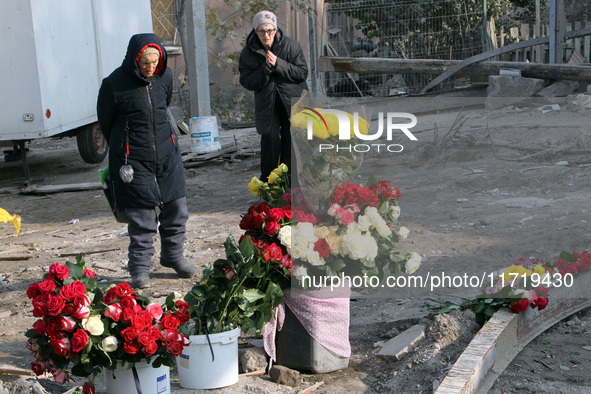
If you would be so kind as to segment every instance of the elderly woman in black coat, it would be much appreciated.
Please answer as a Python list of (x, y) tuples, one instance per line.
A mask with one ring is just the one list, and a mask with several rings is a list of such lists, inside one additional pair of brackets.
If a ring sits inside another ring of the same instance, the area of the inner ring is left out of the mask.
[(160, 264), (166, 267), (173, 268), (180, 277), (192, 277), (196, 272), (196, 268), (184, 258), (184, 242), (188, 213), (184, 170), (180, 149), (168, 121), (167, 110), (172, 94), (172, 72), (167, 66), (167, 56), (163, 46), (154, 34), (138, 34), (131, 37), (125, 58), (121, 66), (103, 80), (99, 93), (97, 106), (98, 120), (102, 131), (109, 145), (110, 186), (116, 206), (124, 208), (129, 223), (128, 230), (130, 238), (128, 267), (132, 278), (131, 287), (138, 288), (150, 286), (149, 273), (154, 252), (153, 237), (159, 230), (161, 241)]
[(299, 43), (285, 35), (277, 26), (277, 18), (271, 11), (261, 11), (254, 18), (254, 28), (246, 39), (246, 47), (242, 50), (239, 61), (240, 82), (244, 88), (254, 91), (255, 99), (255, 123), (257, 131), (261, 136), (261, 180), (266, 181), (270, 174), (281, 162), (291, 167), (291, 158), (292, 150), (290, 130), (290, 122), (291, 102), (292, 98), (299, 98), (303, 91), (307, 89), (306, 81), (308, 70), (305, 58)]

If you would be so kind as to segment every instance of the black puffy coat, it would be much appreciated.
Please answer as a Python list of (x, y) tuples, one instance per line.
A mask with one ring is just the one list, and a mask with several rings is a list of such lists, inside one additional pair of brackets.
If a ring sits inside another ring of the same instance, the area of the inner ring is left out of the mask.
[(255, 101), (255, 121), (257, 132), (263, 136), (269, 133), (277, 95), (278, 93), (289, 115), (291, 111), (291, 99), (300, 97), (303, 91), (308, 89), (306, 82), (308, 70), (305, 58), (299, 43), (283, 34), (278, 28), (271, 50), (277, 57), (277, 62), (273, 68), (269, 68), (266, 62), (266, 52), (255, 31), (251, 32), (247, 38), (245, 47), (242, 51), (239, 60), (240, 83), (244, 88), (254, 91)]
[[(186, 196), (186, 188), (184, 171), (179, 144), (175, 140), (167, 118), (167, 108), (170, 102), (172, 93), (172, 72), (167, 66), (167, 57), (165, 49), (154, 34), (136, 34), (130, 40), (125, 58), (121, 66), (103, 80), (99, 93), (97, 106), (98, 120), (102, 131), (109, 145), (109, 165), (111, 184), (116, 205), (120, 207), (131, 207), (136, 208), (162, 206), (162, 204)], [(162, 52), (154, 77), (142, 77), (137, 64), (138, 57), (146, 46), (155, 46)], [(119, 169), (124, 164), (127, 146), (130, 146), (127, 161), (134, 170), (133, 180), (126, 185), (119, 176)]]

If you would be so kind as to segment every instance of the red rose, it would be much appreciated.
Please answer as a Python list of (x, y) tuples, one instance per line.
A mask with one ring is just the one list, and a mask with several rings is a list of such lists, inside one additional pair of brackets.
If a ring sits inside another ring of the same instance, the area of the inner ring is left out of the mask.
[(46, 293), (36, 297), (33, 299), (32, 304), (34, 309), (33, 310), (33, 316), (42, 318), (47, 316), (47, 306), (48, 296), (50, 296)]
[(65, 305), (65, 303), (64, 299), (60, 296), (51, 296), (51, 294), (47, 303), (47, 312), (49, 316), (58, 316), (62, 311)]
[(146, 318), (139, 314), (135, 314), (131, 319), (131, 325), (139, 331), (141, 331), (148, 327), (150, 325), (151, 321), (146, 320)]
[(186, 301), (182, 300), (177, 300), (175, 303), (175, 307), (179, 309), (187, 309), (189, 308), (189, 304)]
[(168, 353), (173, 354), (171, 355), (177, 356), (181, 354), (183, 349), (183, 344), (179, 342), (171, 342), (167, 347), (167, 349)]
[(264, 221), (265, 223), (265, 218), (264, 214), (260, 213), (255, 215), (249, 216), (250, 225), (251, 231), (255, 231), (260, 228), (262, 228)]
[(329, 245), (328, 244), (326, 240), (322, 238), (315, 242), (314, 250), (318, 252), (320, 256), (321, 257), (325, 258), (329, 257), (330, 253)]
[(40, 335), (45, 335), (45, 324), (43, 320), (41, 318), (34, 323), (32, 328), (33, 330), (34, 331)]
[(167, 311), (167, 315), (164, 316), (161, 321), (161, 325), (162, 329), (177, 329), (177, 328), (179, 324), (179, 320), (175, 317), (171, 315)]
[(115, 321), (119, 321), (120, 318), (122, 314), (123, 309), (117, 304), (110, 304), (112, 305), (108, 305), (106, 310), (105, 311), (105, 317), (110, 318)]
[(43, 294), (40, 288), (38, 283), (32, 283), (27, 290), (27, 295), (29, 299), (33, 299), (39, 295)]
[(163, 342), (167, 342), (167, 343), (176, 341), (178, 338), (179, 334), (177, 329), (176, 328), (174, 329), (165, 329), (160, 331), (160, 338)]
[(188, 310), (183, 309), (176, 312), (172, 315), (175, 317), (179, 320), (179, 324), (182, 325), (186, 323), (190, 318), (190, 316)]
[(126, 296), (122, 298), (121, 299), (120, 304), (123, 309), (128, 308), (133, 308), (136, 304), (137, 306), (137, 302), (134, 297), (130, 296)]
[(543, 310), (548, 304), (548, 298), (544, 297), (537, 297), (531, 304), (532, 308), (538, 308), (538, 310)]
[(83, 394), (95, 394), (96, 392), (95, 384), (91, 385), (87, 382), (86, 381), (83, 385)]
[(97, 278), (97, 274), (90, 270), (85, 268), (83, 271), (84, 276), (92, 278)]
[(152, 341), (156, 341), (156, 340), (160, 339), (160, 332), (156, 327), (152, 326), (150, 326), (147, 330), (149, 333), (152, 339)]
[(121, 331), (121, 335), (126, 342), (130, 342), (136, 339), (138, 335), (138, 330), (133, 327), (129, 327)]
[(48, 336), (52, 337), (56, 337), (60, 338), (62, 335), (63, 330), (60, 329), (60, 325), (58, 321), (55, 319), (47, 319), (46, 323), (45, 324), (45, 330)]
[(393, 196), (395, 199), (399, 199), (401, 195), (401, 194), (398, 188), (392, 188), (391, 191), (393, 195)]
[(296, 210), (295, 213), (295, 217), (297, 222), (301, 222), (302, 223), (306, 222), (306, 213), (300, 210)]
[(71, 344), (68, 338), (66, 337), (61, 338), (55, 336), (51, 338), (50, 343), (53, 347), (56, 354), (63, 356), (66, 356), (68, 352), (69, 352), (71, 348)]
[(77, 280), (73, 282), (69, 285), (74, 289), (74, 293), (77, 295), (85, 295), (87, 289), (86, 288), (86, 287), (81, 281)]
[(527, 299), (522, 299), (517, 302), (512, 303), (510, 306), (510, 310), (514, 312), (515, 313), (519, 313), (528, 309), (529, 305), (529, 303)]
[(250, 228), (250, 224), (249, 217), (251, 216), (242, 216), (241, 221), (240, 219), (239, 227), (244, 230), (250, 231), (254, 231), (254, 230)]
[(283, 214), (284, 218), (290, 221), (292, 220), (292, 209), (291, 205), (288, 205), (281, 208), (283, 210)]
[(117, 285), (114, 289), (115, 294), (120, 300), (124, 298), (125, 296), (134, 295), (133, 291), (128, 283), (124, 282)]
[(33, 362), (31, 364), (31, 368), (36, 375), (39, 376), (43, 374), (46, 370), (46, 365), (45, 363)]
[(40, 283), (39, 284), (39, 288), (42, 292), (47, 293), (52, 293), (56, 290), (56, 285), (53, 279), (47, 279), (47, 278)]
[[(358, 197), (359, 195), (357, 202), (361, 204), (367, 204), (371, 206), (376, 206), (380, 203), (378, 196), (373, 192), (369, 189), (360, 187), (358, 190)], [(350, 204), (345, 204), (348, 205)]]
[(141, 345), (137, 342), (125, 342), (123, 348), (124, 351), (129, 354), (136, 354), (140, 349)]
[(73, 335), (71, 342), (72, 348), (73, 353), (77, 353), (83, 350), (89, 342), (89, 338), (88, 335), (85, 330), (81, 329), (78, 329)]
[(278, 232), (281, 227), (279, 223), (275, 221), (270, 221), (266, 223), (265, 227), (264, 232), (266, 235), (273, 236), (277, 235)]
[(69, 276), (69, 269), (67, 266), (59, 264), (60, 263), (55, 263), (51, 265), (49, 269), (49, 273), (55, 275), (55, 277), (59, 280), (66, 280)]
[(305, 222), (307, 222), (311, 223), (315, 225), (317, 221), (315, 215), (312, 213), (310, 213), (306, 215)]
[(179, 338), (178, 340), (183, 346), (187, 346), (191, 344), (191, 342), (187, 336), (183, 334), (179, 334)]
[(147, 355), (150, 356), (154, 354), (158, 349), (158, 345), (154, 342), (151, 342), (141, 347), (142, 352)]
[(120, 320), (124, 323), (129, 324), (132, 318), (135, 314), (136, 314), (134, 310), (130, 308), (124, 308), (122, 311), (121, 317)]
[(262, 213), (267, 214), (268, 212), (271, 208), (268, 202), (264, 201), (264, 202), (259, 203), (256, 208), (256, 210), (260, 213)]
[(268, 211), (267, 216), (271, 221), (273, 221), (277, 222), (283, 218), (284, 211), (282, 209), (278, 208), (273, 208)]
[(140, 344), (145, 346), (153, 342), (154, 342), (151, 333), (147, 330), (139, 333), (137, 339)]
[(60, 296), (66, 301), (71, 301), (75, 295), (74, 290), (70, 285), (66, 285), (62, 287), (59, 292)]
[(117, 301), (116, 300), (115, 288), (110, 288), (104, 295), (104, 303), (107, 304), (111, 304)]

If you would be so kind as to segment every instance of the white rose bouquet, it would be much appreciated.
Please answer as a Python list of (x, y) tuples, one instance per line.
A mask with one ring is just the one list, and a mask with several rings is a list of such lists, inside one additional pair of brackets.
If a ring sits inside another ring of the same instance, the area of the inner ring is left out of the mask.
[(409, 274), (414, 272), (420, 267), (421, 256), (414, 252), (404, 254), (395, 250), (395, 244), (408, 236), (409, 230), (405, 227), (399, 227), (396, 222), (401, 212), (397, 202), (400, 195), (399, 189), (390, 186), (390, 182), (383, 180), (379, 181), (371, 176), (367, 187), (350, 183), (341, 183), (330, 196), (330, 205), (326, 212), (309, 213), (303, 198), (296, 189), (292, 189), (292, 223), (290, 235), (290, 248), (294, 266), (298, 274), (294, 276), (300, 280), (305, 277), (327, 277), (345, 275), (350, 276), (357, 275), (383, 278), (385, 267), (393, 274), (397, 276), (404, 272)]

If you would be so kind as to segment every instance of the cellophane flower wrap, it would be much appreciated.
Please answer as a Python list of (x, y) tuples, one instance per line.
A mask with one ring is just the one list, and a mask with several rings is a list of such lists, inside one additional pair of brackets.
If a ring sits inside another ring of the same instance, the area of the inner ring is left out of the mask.
[(291, 235), (292, 242), (291, 251), (294, 266), (293, 274), (304, 287), (310, 287), (310, 282), (303, 281), (304, 277), (317, 278), (351, 276), (364, 276), (377, 278), (370, 287), (375, 287), (383, 277), (385, 267), (395, 276), (405, 273), (411, 274), (419, 268), (421, 261), (420, 255), (415, 252), (403, 253), (396, 250), (396, 243), (407, 237), (409, 230), (398, 225), (400, 208), (397, 202), (401, 192), (385, 180), (378, 180), (370, 176), (367, 186), (350, 183), (340, 183), (330, 197), (330, 205), (326, 211), (310, 212), (303, 195), (296, 190), (292, 190), (292, 212), (293, 216)]
[[(346, 111), (349, 139), (340, 139), (339, 132), (339, 118), (327, 108), (322, 108), (314, 98), (308, 97), (304, 94), (292, 108), (291, 117), (291, 130), (292, 142), (297, 160), (292, 159), (292, 167), (297, 166), (297, 178), (300, 190), (304, 196), (309, 209), (314, 213), (327, 210), (330, 205), (330, 196), (337, 186), (341, 183), (351, 182), (362, 164), (363, 158), (363, 152), (354, 149), (358, 142), (355, 131), (363, 135), (368, 134), (371, 111), (363, 106), (349, 106)], [(309, 127), (313, 138), (309, 138)]]
[(98, 285), (96, 273), (87, 268), (80, 254), (74, 263), (70, 262), (53, 264), (40, 282), (33, 283), (27, 290), (27, 295), (33, 304), (33, 316), (39, 318), (25, 334), (28, 338), (27, 347), (33, 354), (35, 361), (30, 364), (32, 369), (38, 376), (47, 371), (52, 373), (57, 383), (63, 384), (69, 380), (70, 375), (86, 377), (93, 375), (84, 385), (84, 393), (94, 393), (94, 378), (103, 368), (114, 370), (119, 363), (123, 370), (131, 369), (135, 363), (153, 360), (153, 367), (164, 365), (175, 367), (175, 359), (190, 342), (186, 336), (178, 332), (179, 327), (189, 319), (187, 302), (180, 300), (174, 301), (174, 294), (168, 296), (164, 305), (153, 303), (147, 298), (136, 293), (127, 283)]
[(240, 327), (243, 332), (260, 333), (262, 327), (272, 318), (273, 309), (283, 301), (283, 289), (290, 286), (290, 279), (292, 264), (289, 253), (291, 241), (290, 233), (291, 215), (288, 166), (282, 164), (271, 173), (266, 182), (254, 177), (247, 186), (250, 192), (261, 200), (249, 208), (240, 221), (240, 227), (244, 232), (237, 243), (231, 235), (224, 243), (226, 258), (217, 260), (210, 266), (205, 269), (202, 277), (185, 297), (189, 305), (191, 321), (183, 328), (187, 334), (208, 334), (217, 333)]

